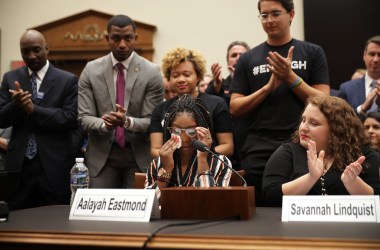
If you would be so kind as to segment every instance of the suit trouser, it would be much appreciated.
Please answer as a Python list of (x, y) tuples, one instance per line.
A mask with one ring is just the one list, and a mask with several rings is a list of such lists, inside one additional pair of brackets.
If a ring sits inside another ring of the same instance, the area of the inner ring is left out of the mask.
[(120, 148), (115, 144), (112, 145), (107, 161), (98, 175), (90, 178), (90, 188), (135, 188), (135, 172), (142, 172), (139, 168), (135, 159), (131, 145), (127, 143), (125, 148)]
[[(24, 160), (21, 172), (19, 178), (19, 182), (17, 187), (15, 191), (12, 195), (9, 201), (9, 208), (12, 210), (43, 206), (54, 205), (64, 205), (69, 204), (70, 198), (70, 194), (68, 193), (65, 195), (58, 194), (54, 191), (50, 185), (43, 168), (38, 153), (34, 158), (30, 160), (26, 158)], [(67, 184), (69, 187), (69, 179)]]

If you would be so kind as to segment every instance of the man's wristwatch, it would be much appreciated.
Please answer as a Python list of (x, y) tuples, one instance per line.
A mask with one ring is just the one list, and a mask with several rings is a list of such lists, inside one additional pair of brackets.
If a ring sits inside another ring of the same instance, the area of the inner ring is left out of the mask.
[(126, 117), (126, 119), (124, 123), (124, 128), (129, 128), (130, 124), (130, 118), (128, 117)]

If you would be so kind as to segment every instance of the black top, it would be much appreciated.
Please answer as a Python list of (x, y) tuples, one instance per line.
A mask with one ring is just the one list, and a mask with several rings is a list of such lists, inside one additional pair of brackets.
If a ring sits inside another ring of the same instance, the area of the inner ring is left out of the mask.
[(220, 97), (224, 99), (229, 107), (230, 101), (230, 94), (229, 92), (232, 81), (231, 75), (230, 75), (225, 79), (223, 79), (221, 88), (219, 93), (216, 92), (216, 90), (214, 86), (214, 79), (210, 81), (210, 82), (206, 90), (206, 93), (211, 95), (215, 95)]
[[(267, 63), (267, 58), (270, 51), (277, 52), (281, 55), (286, 58), (290, 47), (294, 46), (292, 65), (293, 71), (304, 80), (307, 84), (311, 85), (323, 83), (328, 84), (329, 80), (327, 61), (323, 49), (319, 46), (309, 43), (293, 39), (288, 43), (281, 46), (271, 46), (265, 42), (245, 53), (240, 57), (236, 65), (231, 87), (229, 92), (238, 93), (247, 96), (257, 91), (267, 84), (272, 74), (266, 67)], [(289, 137), (298, 125), (301, 114), (304, 108), (304, 104), (288, 86), (287, 84), (283, 83), (276, 90), (272, 91), (262, 103), (250, 113), (250, 124), (249, 129), (251, 133), (265, 137)]]
[[(286, 143), (279, 147), (269, 159), (265, 168), (263, 178), (263, 191), (267, 205), (281, 206), (283, 193), (282, 192), (282, 184), (292, 181), (308, 173), (308, 169), (306, 149), (301, 145), (293, 143)], [(373, 188), (375, 194), (379, 194), (380, 192), (379, 174), (380, 156), (377, 152), (368, 146), (364, 146), (362, 153), (366, 158), (363, 166), (363, 170), (359, 176), (364, 181)], [(349, 194), (341, 180), (342, 171), (333, 166), (324, 174), (324, 184), (327, 195), (347, 195)], [(321, 181), (318, 180), (307, 195), (321, 195)]]

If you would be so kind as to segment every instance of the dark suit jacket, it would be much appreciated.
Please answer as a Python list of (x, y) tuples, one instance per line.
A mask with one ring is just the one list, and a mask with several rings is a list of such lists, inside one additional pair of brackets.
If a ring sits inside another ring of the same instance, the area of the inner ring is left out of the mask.
[(364, 102), (366, 98), (365, 89), (365, 81), (363, 76), (362, 78), (348, 81), (341, 84), (338, 96), (344, 99), (354, 108), (354, 109), (356, 113), (356, 108)]
[(50, 64), (38, 92), (43, 93), (43, 97), (39, 98), (35, 101), (35, 106), (34, 111), (31, 115), (27, 115), (23, 108), (18, 107), (12, 100), (9, 90), (15, 88), (15, 81), (19, 82), (22, 89), (31, 92), (30, 77), (26, 66), (6, 73), (3, 78), (0, 91), (0, 127), (3, 128), (13, 126), (13, 130), (9, 144), (6, 163), (6, 170), (22, 171), (22, 167), (26, 148), (31, 132), (35, 135), (37, 143), (38, 152), (41, 162), (43, 168), (51, 186), (58, 194), (67, 194), (69, 191), (69, 172), (74, 163), (74, 158), (72, 140), (72, 131), (77, 128), (77, 90), (78, 78), (72, 74), (55, 68)]

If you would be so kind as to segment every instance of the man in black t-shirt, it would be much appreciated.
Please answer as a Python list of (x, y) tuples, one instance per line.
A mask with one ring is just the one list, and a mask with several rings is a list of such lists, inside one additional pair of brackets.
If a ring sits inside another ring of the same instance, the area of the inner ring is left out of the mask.
[[(222, 66), (218, 63), (212, 63), (211, 70), (213, 75), (213, 79), (208, 86), (206, 90), (206, 93), (219, 96), (223, 98), (226, 102), (228, 106), (230, 102), (230, 94), (229, 92), (233, 76), (237, 62), (242, 54), (250, 50), (249, 46), (246, 42), (242, 41), (234, 41), (229, 44), (227, 51), (227, 65), (229, 73), (228, 77), (224, 79), (222, 76)], [(243, 143), (237, 143), (245, 140), (246, 135), (247, 121), (246, 117), (232, 117), (233, 125), (234, 149), (234, 154), (230, 159), (234, 168), (238, 170), (241, 169), (240, 162), (240, 148), (239, 146)]]
[(260, 13), (259, 18), (267, 35), (266, 41), (241, 56), (235, 68), (234, 76), (230, 90), (231, 94), (230, 111), (233, 116), (240, 116), (249, 114), (249, 124), (247, 137), (241, 151), (242, 156), (241, 165), (246, 172), (245, 177), (248, 184), (255, 186), (256, 196), (256, 206), (265, 206), (261, 192), (262, 176), (266, 163), (270, 156), (282, 143), (290, 140), (290, 136), (295, 130), (306, 100), (310, 96), (324, 94), (328, 95), (330, 90), (327, 62), (325, 55), (321, 47), (313, 44), (293, 39), (290, 33), (290, 26), (295, 14), (293, 0), (259, 0), (258, 7)]
[(250, 50), (249, 46), (246, 42), (242, 41), (234, 41), (229, 44), (227, 51), (227, 64), (229, 75), (227, 78), (223, 79), (222, 74), (222, 66), (218, 63), (213, 63), (211, 67), (213, 78), (206, 89), (206, 93), (213, 95), (217, 95), (221, 97), (226, 101), (227, 105), (229, 105), (230, 99), (230, 95), (229, 91), (231, 84), (236, 65), (241, 55)]

